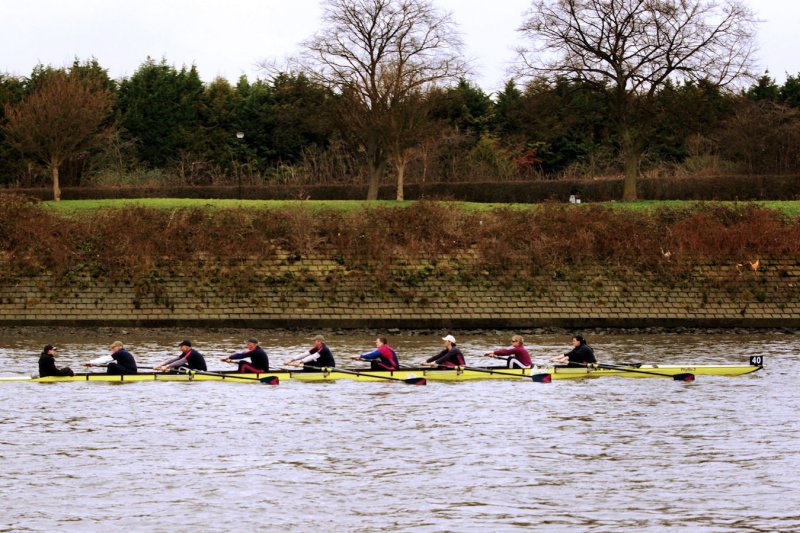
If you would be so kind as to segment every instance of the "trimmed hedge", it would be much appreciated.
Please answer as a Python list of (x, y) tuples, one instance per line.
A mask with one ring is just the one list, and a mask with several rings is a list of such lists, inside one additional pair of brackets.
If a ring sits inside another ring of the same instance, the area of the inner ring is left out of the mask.
[[(583, 200), (591, 202), (618, 200), (622, 197), (623, 179), (579, 180), (507, 182), (410, 184), (405, 187), (405, 198), (411, 200), (423, 198), (502, 203), (535, 203), (547, 201), (566, 201), (574, 190), (579, 191)], [(637, 188), (639, 200), (709, 200), (723, 201), (800, 200), (800, 176), (792, 175), (775, 176), (720, 176), (689, 178), (658, 178), (640, 179)], [(178, 187), (88, 188), (67, 187), (62, 189), (62, 199), (150, 198), (149, 197), (214, 199), (275, 199), (356, 200), (365, 199), (367, 192), (367, 185), (320, 185), (308, 186), (286, 185), (272, 185), (260, 187), (213, 186)], [(44, 200), (52, 199), (52, 191), (48, 188), (26, 189), (9, 190)], [(379, 199), (394, 199), (396, 189), (392, 184), (380, 187)]]

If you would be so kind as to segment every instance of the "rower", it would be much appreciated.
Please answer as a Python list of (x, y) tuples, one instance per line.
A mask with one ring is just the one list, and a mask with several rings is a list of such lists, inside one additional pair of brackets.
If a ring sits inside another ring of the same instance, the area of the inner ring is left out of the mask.
[(460, 349), (456, 346), (456, 339), (451, 335), (447, 335), (442, 338), (444, 348), (442, 351), (426, 360), (419, 363), (419, 365), (436, 367), (437, 366), (448, 368), (461, 367), (465, 366), (465, 361), (464, 356)]
[(187, 368), (193, 370), (207, 371), (206, 363), (201, 353), (192, 348), (192, 343), (188, 340), (184, 340), (179, 345), (182, 354), (172, 359), (161, 365), (154, 367), (155, 371), (163, 371), (176, 370), (180, 368)]
[[(224, 362), (232, 363), (238, 360), (238, 373), (263, 373), (269, 371), (269, 362), (267, 353), (260, 347), (257, 338), (251, 338), (246, 341), (247, 350), (222, 359), (220, 359)], [(249, 358), (249, 361), (244, 361), (245, 358)]]
[(121, 341), (115, 341), (111, 346), (111, 354), (97, 358), (84, 364), (84, 366), (107, 366), (107, 374), (118, 375), (125, 375), (136, 374), (138, 369), (133, 355), (128, 352)]
[(324, 337), (321, 334), (314, 337), (312, 346), (308, 351), (306, 355), (284, 361), (283, 364), (298, 367), (302, 366), (304, 371), (318, 371), (318, 368), (335, 368), (335, 361), (331, 351), (326, 344)]
[(514, 335), (511, 340), (512, 347), (505, 349), (497, 349), (493, 351), (485, 352), (485, 356), (494, 358), (498, 356), (510, 356), (506, 358), (506, 368), (529, 368), (533, 365), (528, 351), (524, 346), (524, 340), (522, 336), (518, 335)]
[(587, 344), (585, 339), (580, 335), (575, 335), (572, 339), (573, 349), (561, 356), (553, 357), (548, 361), (558, 364), (565, 364), (570, 367), (576, 367), (585, 366), (592, 363), (597, 363), (597, 360), (591, 347)]
[(357, 356), (353, 356), (352, 359), (358, 361), (369, 361), (371, 370), (397, 370), (399, 366), (399, 361), (395, 350), (389, 345), (386, 337), (380, 336), (375, 340), (376, 349), (371, 352), (363, 353)]
[(40, 377), (57, 376), (73, 376), (74, 372), (69, 367), (57, 368), (55, 364), (55, 357), (58, 349), (51, 344), (47, 344), (43, 349), (38, 362)]

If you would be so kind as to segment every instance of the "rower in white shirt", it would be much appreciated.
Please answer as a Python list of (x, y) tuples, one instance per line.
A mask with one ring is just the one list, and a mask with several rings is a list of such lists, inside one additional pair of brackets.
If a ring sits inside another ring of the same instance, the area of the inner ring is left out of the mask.
[(120, 375), (131, 374), (136, 374), (138, 371), (134, 356), (124, 349), (124, 344), (120, 341), (115, 341), (111, 346), (112, 353), (110, 355), (99, 357), (84, 364), (84, 366), (106, 366), (108, 374)]

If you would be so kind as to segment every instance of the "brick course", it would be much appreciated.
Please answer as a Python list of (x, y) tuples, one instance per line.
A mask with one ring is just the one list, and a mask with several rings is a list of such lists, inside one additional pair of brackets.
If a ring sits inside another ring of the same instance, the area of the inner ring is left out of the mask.
[[(280, 257), (252, 266), (252, 276), (246, 287), (233, 289), (222, 282), (205, 281), (179, 275), (163, 279), (155, 291), (138, 291), (131, 283), (91, 278), (74, 278), (69, 286), (49, 275), (20, 279), (0, 286), (0, 325), (23, 324), (99, 325), (313, 327), (638, 327), (650, 326), (741, 327), (800, 327), (800, 262), (771, 262), (763, 260), (759, 272), (741, 271), (726, 265), (697, 265), (686, 279), (670, 282), (648, 274), (629, 274), (617, 279), (599, 272), (576, 272), (567, 280), (545, 276), (510, 287), (487, 276), (470, 282), (457, 281), (448, 265), (430, 269), (427, 261), (391, 265), (394, 276), (391, 290), (378, 290), (365, 273), (356, 272), (326, 258), (304, 258), (298, 261)], [(424, 266), (429, 272), (404, 285), (405, 274), (419, 273)]]

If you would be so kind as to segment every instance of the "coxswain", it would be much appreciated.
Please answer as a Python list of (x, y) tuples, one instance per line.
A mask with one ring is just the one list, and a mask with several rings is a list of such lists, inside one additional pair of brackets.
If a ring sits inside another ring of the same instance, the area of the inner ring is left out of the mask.
[(442, 338), (444, 349), (440, 352), (424, 361), (422, 361), (418, 364), (425, 366), (450, 368), (466, 366), (464, 356), (460, 349), (456, 345), (456, 340), (452, 335), (448, 335)]
[(502, 357), (506, 356), (506, 368), (521, 368), (526, 369), (532, 367), (532, 361), (529, 353), (524, 346), (524, 340), (522, 336), (518, 335), (514, 335), (511, 340), (512, 344), (511, 348), (501, 349), (497, 349), (493, 351), (485, 352), (485, 356), (494, 358), (499, 356)]
[[(223, 362), (231, 363), (238, 362), (238, 373), (263, 373), (269, 371), (269, 362), (267, 353), (259, 345), (257, 338), (251, 338), (246, 341), (247, 350), (222, 359)], [(244, 358), (249, 358), (249, 361), (245, 361)]]
[(375, 350), (352, 357), (353, 360), (364, 361), (369, 361), (371, 370), (397, 370), (399, 367), (399, 361), (396, 352), (388, 343), (387, 338), (382, 336), (377, 338), (375, 342), (376, 346)]
[(184, 340), (179, 345), (182, 354), (172, 359), (161, 365), (154, 367), (155, 371), (165, 371), (176, 370), (180, 368), (186, 368), (193, 370), (208, 371), (205, 360), (201, 353), (192, 348), (192, 343), (188, 340)]
[(51, 344), (47, 344), (43, 349), (38, 362), (40, 377), (57, 376), (73, 376), (74, 372), (69, 367), (59, 368), (56, 367), (55, 360), (56, 352), (59, 350)]
[(133, 355), (128, 352), (121, 341), (115, 341), (111, 346), (111, 354), (95, 359), (84, 364), (86, 366), (107, 366), (107, 374), (122, 375), (136, 374), (138, 369)]
[(308, 351), (306, 355), (284, 361), (283, 364), (292, 366), (301, 367), (307, 371), (318, 371), (319, 368), (335, 368), (335, 361), (331, 351), (326, 344), (323, 335), (318, 335), (314, 337), (312, 346)]
[(563, 355), (551, 358), (549, 361), (557, 364), (565, 364), (572, 367), (586, 366), (587, 364), (596, 363), (597, 361), (592, 348), (588, 345), (583, 337), (579, 335), (575, 335), (572, 339), (573, 349)]

